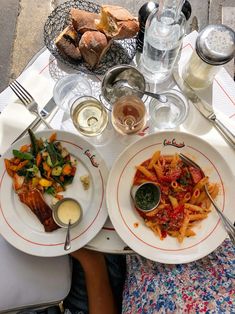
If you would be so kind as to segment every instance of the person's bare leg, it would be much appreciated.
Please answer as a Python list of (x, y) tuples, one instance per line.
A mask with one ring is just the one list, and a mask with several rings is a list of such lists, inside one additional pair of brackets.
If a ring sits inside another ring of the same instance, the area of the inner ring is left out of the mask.
[(83, 269), (85, 274), (86, 284), (88, 296), (89, 314), (117, 314), (117, 309), (113, 295), (109, 280), (109, 278), (104, 256), (102, 253), (96, 252), (91, 251), (86, 249), (81, 249), (77, 251), (70, 254), (79, 261)]

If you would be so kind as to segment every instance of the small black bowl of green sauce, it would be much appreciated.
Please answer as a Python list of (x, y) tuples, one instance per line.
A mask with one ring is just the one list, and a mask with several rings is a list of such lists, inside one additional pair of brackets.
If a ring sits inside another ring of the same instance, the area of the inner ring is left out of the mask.
[(136, 185), (132, 186), (131, 191), (131, 196), (137, 209), (143, 212), (149, 212), (156, 208), (158, 205), (160, 201), (161, 195), (161, 191), (159, 186), (154, 183), (150, 182), (146, 182), (140, 185)]

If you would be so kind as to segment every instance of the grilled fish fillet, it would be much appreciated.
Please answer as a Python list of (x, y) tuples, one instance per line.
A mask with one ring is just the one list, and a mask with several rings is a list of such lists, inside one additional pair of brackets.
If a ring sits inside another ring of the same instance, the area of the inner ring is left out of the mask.
[(24, 188), (17, 193), (21, 202), (28, 206), (37, 217), (43, 225), (46, 232), (50, 232), (60, 227), (54, 222), (52, 215), (52, 211), (51, 209), (44, 200), (42, 195), (40, 191), (36, 189), (31, 190)]

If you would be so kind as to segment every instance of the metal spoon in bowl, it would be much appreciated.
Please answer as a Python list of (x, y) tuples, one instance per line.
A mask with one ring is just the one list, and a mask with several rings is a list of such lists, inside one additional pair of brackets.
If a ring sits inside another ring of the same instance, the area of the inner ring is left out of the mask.
[(69, 197), (65, 197), (57, 202), (53, 207), (52, 215), (54, 220), (57, 225), (63, 228), (67, 229), (65, 242), (64, 246), (64, 250), (68, 251), (71, 247), (70, 230), (72, 228), (73, 228), (78, 225), (78, 223), (82, 220), (83, 212), (82, 208), (80, 204), (77, 200), (74, 199)]
[(66, 236), (64, 247), (65, 252), (66, 251), (70, 249), (71, 247), (70, 232), (71, 220), (70, 218), (68, 225)]
[(113, 88), (122, 89), (128, 88), (134, 91), (144, 95), (145, 94), (153, 98), (154, 98), (163, 103), (166, 103), (168, 100), (168, 98), (164, 95), (150, 92), (146, 91), (142, 91), (129, 85), (128, 81), (124, 79), (120, 79), (120, 80), (115, 81), (112, 86)]

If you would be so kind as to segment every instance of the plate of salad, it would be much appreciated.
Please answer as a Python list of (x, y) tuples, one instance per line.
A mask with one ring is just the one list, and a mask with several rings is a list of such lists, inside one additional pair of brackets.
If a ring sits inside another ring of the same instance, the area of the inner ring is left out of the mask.
[(57, 130), (47, 130), (35, 133), (30, 130), (28, 136), (18, 141), (5, 152), (0, 161), (0, 227), (2, 236), (10, 243), (20, 250), (33, 255), (42, 256), (57, 256), (67, 254), (64, 250), (64, 244), (66, 229), (61, 228), (54, 222), (52, 214), (53, 206), (64, 197), (72, 197), (80, 203), (83, 209), (83, 220), (71, 230), (71, 252), (82, 247), (95, 237), (102, 227), (107, 217), (107, 211), (105, 203), (105, 188), (108, 172), (105, 162), (93, 146), (83, 139), (71, 133)]

